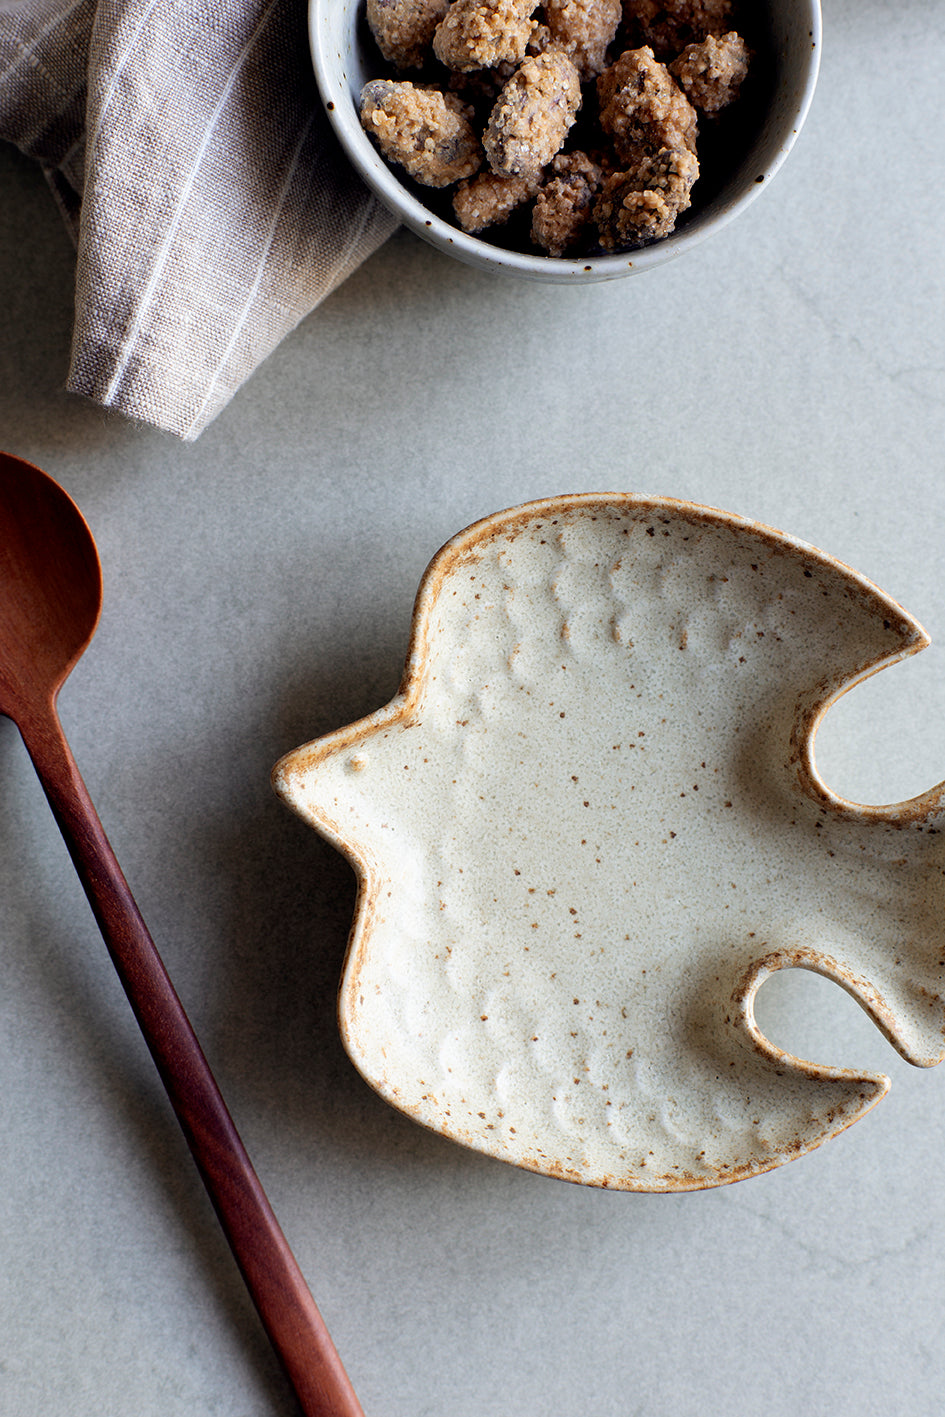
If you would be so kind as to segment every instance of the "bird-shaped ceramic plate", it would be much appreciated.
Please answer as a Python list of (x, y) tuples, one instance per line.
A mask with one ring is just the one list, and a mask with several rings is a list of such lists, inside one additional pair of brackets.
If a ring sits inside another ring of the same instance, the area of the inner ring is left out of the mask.
[(886, 1077), (803, 1061), (770, 1044), (754, 1021), (755, 992), (772, 971), (800, 966), (830, 977), (851, 993), (909, 1062), (928, 1067), (943, 1057), (945, 937), (945, 785), (897, 806), (860, 806), (837, 797), (817, 775), (812, 744), (821, 715), (853, 683), (927, 644), (923, 629), (869, 581), (815, 548), (755, 522), (674, 500), (585, 493), (526, 505), (489, 517), (456, 536), (434, 557), (418, 592), (408, 661), (398, 695), (370, 716), (286, 755), (273, 770), (277, 793), (353, 862), (360, 888), (340, 992), (341, 1035), (355, 1065), (384, 1098), (427, 1127), (510, 1163), (571, 1181), (638, 1191), (684, 1191), (738, 1180), (793, 1159), (858, 1120), (889, 1088)]

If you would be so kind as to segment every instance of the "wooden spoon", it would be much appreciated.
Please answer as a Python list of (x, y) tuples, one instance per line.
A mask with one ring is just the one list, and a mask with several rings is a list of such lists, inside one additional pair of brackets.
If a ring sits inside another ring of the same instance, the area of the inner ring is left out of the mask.
[(101, 569), (92, 534), (75, 504), (47, 474), (17, 457), (0, 453), (0, 712), (16, 722), (63, 835), (112, 958), (232, 1250), (265, 1327), (307, 1417), (363, 1417), (363, 1413), (323, 1321), (247, 1155), (195, 1035), (132, 896), (76, 766), (59, 721), (56, 705), (61, 686), (93, 636), (101, 608)]

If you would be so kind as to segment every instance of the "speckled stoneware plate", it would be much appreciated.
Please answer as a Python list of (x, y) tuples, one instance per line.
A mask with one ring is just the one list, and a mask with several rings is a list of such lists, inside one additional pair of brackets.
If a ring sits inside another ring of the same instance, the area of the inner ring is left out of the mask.
[(945, 787), (896, 806), (857, 806), (834, 795), (817, 774), (812, 741), (824, 710), (857, 680), (927, 644), (922, 628), (870, 582), (816, 549), (757, 523), (673, 500), (582, 494), (528, 505), (492, 516), (454, 537), (433, 560), (420, 587), (402, 690), (384, 709), (283, 757), (273, 772), (277, 792), (352, 861), (361, 885), (339, 1001), (343, 1041), (360, 1072), (385, 1098), (424, 1125), (500, 1159), (568, 1180), (631, 1190), (672, 1191), (707, 1187), (762, 1172), (807, 1151), (863, 1115), (888, 1090), (887, 1078), (801, 1060), (776, 1049), (757, 1029), (752, 1003), (769, 973), (796, 965), (822, 973), (848, 989), (909, 1062), (931, 1066), (943, 1057), (945, 949)]

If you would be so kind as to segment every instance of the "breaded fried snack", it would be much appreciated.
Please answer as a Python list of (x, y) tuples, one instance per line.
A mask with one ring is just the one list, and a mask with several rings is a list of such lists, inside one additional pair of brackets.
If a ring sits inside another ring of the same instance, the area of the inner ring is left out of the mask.
[(422, 68), (429, 56), (435, 29), (447, 11), (449, 0), (366, 0), (366, 16), (369, 27), (383, 57), (399, 71)]
[(560, 257), (579, 244), (591, 219), (594, 197), (601, 180), (601, 168), (582, 151), (558, 155), (551, 162), (548, 176), (538, 191), (533, 209), (531, 235), (533, 242), (551, 256)]
[(569, 54), (579, 71), (582, 81), (587, 81), (599, 75), (606, 66), (606, 50), (614, 39), (622, 16), (621, 0), (545, 0), (545, 15), (552, 39)]
[(539, 54), (527, 57), (497, 99), (483, 137), (483, 145), (490, 167), (499, 176), (527, 176), (537, 178), (541, 170), (562, 147), (581, 105), (580, 77), (572, 60), (556, 45)]
[(629, 34), (637, 44), (648, 44), (659, 58), (668, 60), (677, 56), (688, 44), (701, 41), (710, 35), (719, 36), (731, 27), (732, 0), (623, 0), (624, 20)]
[(665, 150), (644, 158), (635, 169), (611, 174), (604, 179), (594, 210), (601, 246), (611, 252), (635, 249), (670, 233), (673, 229), (678, 215), (690, 205), (690, 193), (699, 171), (697, 158), (686, 147), (673, 150)]
[(468, 233), (476, 233), (491, 226), (503, 224), (516, 209), (534, 196), (538, 185), (536, 179), (523, 176), (501, 177), (486, 169), (458, 185), (453, 200), (453, 209), (461, 228)]
[(695, 110), (664, 64), (656, 60), (651, 48), (644, 46), (638, 49), (626, 51), (596, 80), (602, 129), (611, 137), (618, 160), (625, 167), (634, 162), (643, 154), (684, 147), (695, 153), (698, 133), (698, 122)]
[(538, 0), (452, 0), (446, 14), (437, 26), (433, 38), (433, 54), (448, 68), (464, 72), (494, 67), (506, 60), (517, 64), (524, 57), (533, 27), (532, 16)]
[(364, 86), (360, 100), (360, 116), (363, 127), (373, 137), (388, 160), (400, 164), (416, 181), (431, 187), (443, 187), (474, 174), (482, 164), (482, 150), (469, 120), (469, 111), (455, 95), (416, 86), (409, 81), (373, 80)]
[(687, 46), (675, 61), (668, 66), (671, 73), (694, 107), (707, 114), (715, 114), (734, 101), (747, 74), (749, 65), (749, 50), (744, 40), (733, 30), (718, 37), (710, 36), (701, 42)]

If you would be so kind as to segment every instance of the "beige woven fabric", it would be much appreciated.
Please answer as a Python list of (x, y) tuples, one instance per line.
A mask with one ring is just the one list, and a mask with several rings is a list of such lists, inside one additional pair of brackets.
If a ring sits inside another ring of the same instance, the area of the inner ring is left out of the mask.
[(186, 439), (196, 438), (279, 341), (392, 233), (394, 221), (361, 186), (337, 147), (320, 107), (309, 62), (305, 0), (0, 0), (0, 135), (40, 162), (77, 243), (76, 308), (68, 389)]

